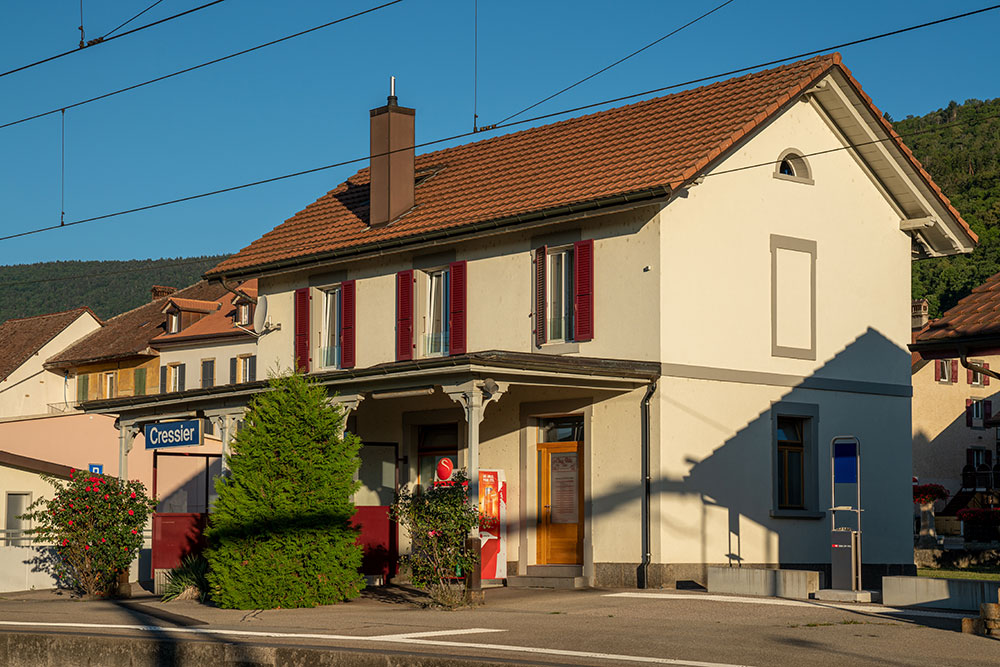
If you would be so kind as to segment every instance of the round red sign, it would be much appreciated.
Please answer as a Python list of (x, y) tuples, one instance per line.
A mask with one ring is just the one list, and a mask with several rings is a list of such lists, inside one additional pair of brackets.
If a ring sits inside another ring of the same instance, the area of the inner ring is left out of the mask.
[(437, 469), (437, 475), (439, 480), (445, 481), (450, 479), (454, 466), (454, 465), (450, 458), (443, 458), (438, 462)]

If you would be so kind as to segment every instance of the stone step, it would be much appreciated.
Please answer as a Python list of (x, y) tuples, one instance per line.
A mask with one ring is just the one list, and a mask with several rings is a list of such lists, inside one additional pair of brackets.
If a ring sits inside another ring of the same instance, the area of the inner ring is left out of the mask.
[(583, 575), (583, 565), (529, 565), (527, 568), (527, 575), (534, 577), (578, 577)]
[(517, 576), (515, 577), (508, 577), (507, 582), (508, 587), (525, 588), (573, 589), (579, 589), (588, 588), (586, 578), (579, 576), (572, 577), (540, 576)]

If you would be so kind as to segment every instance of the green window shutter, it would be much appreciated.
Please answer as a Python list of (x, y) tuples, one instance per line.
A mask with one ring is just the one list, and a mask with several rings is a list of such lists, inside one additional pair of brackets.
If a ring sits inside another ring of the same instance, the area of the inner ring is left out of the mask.
[(138, 396), (146, 394), (146, 368), (136, 368), (134, 372), (134, 395)]
[(78, 392), (77, 399), (78, 402), (83, 402), (87, 400), (89, 389), (89, 375), (85, 374), (79, 374), (77, 377), (77, 388)]

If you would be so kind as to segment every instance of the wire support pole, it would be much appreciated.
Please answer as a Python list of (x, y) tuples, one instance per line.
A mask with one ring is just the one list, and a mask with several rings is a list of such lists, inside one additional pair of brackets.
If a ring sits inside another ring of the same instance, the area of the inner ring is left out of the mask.
[(473, 109), (474, 113), (473, 132), (478, 132), (478, 115), (477, 111), (478, 95), (478, 0), (474, 0), (474, 80)]
[(65, 226), (65, 135), (65, 109), (62, 109), (61, 118), (61, 203), (60, 226)]

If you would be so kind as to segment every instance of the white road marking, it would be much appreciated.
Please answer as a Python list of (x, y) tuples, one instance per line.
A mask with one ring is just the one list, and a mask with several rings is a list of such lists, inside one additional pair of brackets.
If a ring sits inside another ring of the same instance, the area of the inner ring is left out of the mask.
[(653, 593), (642, 593), (625, 592), (621, 593), (606, 594), (605, 597), (616, 597), (658, 599), (666, 599), (726, 602), (749, 604), (804, 607), (844, 610), (881, 614), (895, 614), (922, 617), (934, 617), (960, 619), (972, 616), (972, 613), (964, 613), (921, 610), (852, 603), (836, 603), (820, 601), (801, 601), (773, 598), (760, 598), (705, 594)]
[(667, 665), (683, 667), (749, 667), (744, 665), (643, 656), (639, 656), (527, 646), (488, 644), (425, 639), (420, 637), (463, 634), (505, 632), (501, 629), (473, 628), (371, 636), (295, 633), (218, 629), (165, 627), (148, 625), (12, 621), (0, 621), (0, 626), (10, 626), (44, 628), (113, 629), (139, 630), (149, 632), (197, 635), (217, 635), (295, 639), (313, 639), (411, 644), (425, 646), (457, 647), (484, 650), (606, 660), (611, 661)]

